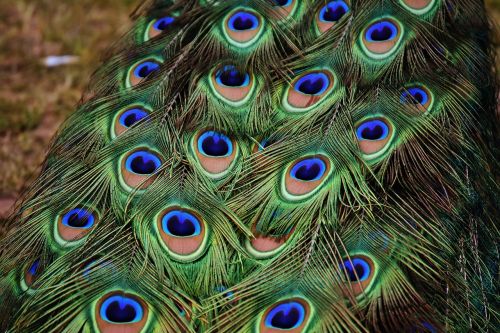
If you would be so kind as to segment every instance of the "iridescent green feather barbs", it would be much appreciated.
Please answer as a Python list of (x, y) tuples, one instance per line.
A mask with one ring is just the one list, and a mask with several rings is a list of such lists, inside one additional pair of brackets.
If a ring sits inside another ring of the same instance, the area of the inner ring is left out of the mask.
[(10, 332), (389, 332), (493, 332), (499, 323), (498, 304), (499, 231), (495, 224), (498, 188), (494, 181), (495, 84), (491, 67), (489, 27), (481, 1), (449, 0), (271, 0), (225, 1), (146, 1), (134, 12), (134, 28), (117, 43), (94, 76), (81, 104), (60, 130), (49, 151), (39, 178), (28, 188), (9, 224), (12, 230), (0, 243), (1, 329)]

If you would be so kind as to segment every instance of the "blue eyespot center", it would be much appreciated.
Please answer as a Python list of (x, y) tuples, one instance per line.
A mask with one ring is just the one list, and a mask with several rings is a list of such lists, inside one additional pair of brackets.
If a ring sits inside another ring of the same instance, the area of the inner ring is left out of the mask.
[(66, 226), (74, 228), (89, 229), (94, 225), (95, 219), (94, 215), (88, 210), (84, 208), (75, 208), (64, 214), (62, 218), (62, 224)]
[(433, 333), (437, 333), (437, 329), (431, 324), (427, 322), (422, 322), (422, 325), (428, 332)]
[(109, 322), (114, 323), (132, 323), (141, 321), (144, 315), (142, 306), (139, 302), (132, 298), (123, 296), (116, 295), (108, 298), (103, 302), (101, 306), (100, 313), (101, 318)]
[(405, 104), (411, 104), (415, 105), (419, 104), (424, 105), (428, 103), (429, 97), (427, 93), (424, 89), (417, 87), (407, 88), (402, 94), (401, 97), (401, 102)]
[(192, 214), (185, 211), (177, 210), (173, 210), (166, 214), (162, 219), (162, 229), (168, 234), (172, 236), (179, 237), (191, 237), (195, 236), (200, 235), (201, 231), (201, 226), (199, 221), (197, 217)]
[(184, 317), (185, 315), (186, 317), (186, 311), (182, 305), (176, 301), (174, 300), (173, 302), (178, 311), (178, 313), (179, 315)]
[(286, 330), (294, 329), (300, 326), (304, 321), (306, 315), (304, 306), (298, 302), (290, 301), (291, 302), (282, 303), (274, 307), (268, 314), (265, 319), (265, 326), (271, 328)]
[(389, 129), (388, 125), (384, 122), (380, 120), (376, 119), (377, 120), (369, 120), (362, 123), (358, 128), (356, 133), (359, 140), (371, 140), (376, 141), (386, 139), (389, 134)]
[(198, 150), (203, 154), (210, 157), (218, 157), (231, 156), (233, 149), (233, 145), (231, 141), (228, 137), (223, 134), (213, 131), (209, 131), (204, 133), (199, 137), (198, 142)]
[(221, 293), (225, 292), (223, 296), (229, 299), (235, 298), (234, 297), (234, 293), (231, 291), (224, 292), (229, 289), (228, 288), (222, 285), (218, 286), (214, 289), (218, 292)]
[(163, 31), (167, 29), (175, 20), (175, 18), (171, 16), (167, 16), (162, 18), (157, 19), (153, 25), (154, 29), (158, 30), (159, 31)]
[(39, 258), (38, 260), (37, 258), (31, 265), (28, 270), (28, 273), (32, 276), (36, 276), (39, 270), (40, 262)]
[(321, 21), (326, 22), (336, 22), (340, 20), (349, 10), (348, 5), (344, 1), (340, 0), (338, 1), (331, 1), (321, 9), (319, 17)]
[(160, 64), (154, 61), (145, 61), (136, 66), (134, 70), (134, 75), (139, 78), (145, 78), (153, 72), (159, 69), (160, 68)]
[(228, 24), (229, 28), (234, 31), (241, 31), (254, 30), (258, 28), (259, 24), (259, 20), (256, 15), (249, 12), (243, 11), (238, 11), (232, 15), (229, 19)]
[(329, 79), (327, 75), (321, 72), (311, 73), (302, 76), (295, 84), (294, 89), (304, 94), (309, 95), (320, 95), (325, 92), (328, 87), (329, 83)]
[(294, 0), (273, 0), (273, 1), (275, 5), (276, 6), (285, 7), (290, 5), (293, 1)]
[(373, 24), (367, 29), (365, 37), (367, 41), (372, 42), (380, 42), (392, 40), (396, 37), (398, 33), (398, 29), (396, 25), (390, 21), (380, 21)]
[(351, 260), (347, 259), (341, 264), (340, 268), (342, 272), (346, 271), (350, 282), (358, 281), (358, 277), (360, 282), (364, 281), (370, 276), (371, 270), (369, 263), (365, 260), (361, 258), (351, 258)]
[(116, 274), (116, 271), (112, 261), (108, 260), (103, 257), (97, 257), (88, 261), (84, 264), (82, 273), (82, 277), (89, 281), (100, 276), (106, 275), (107, 276)]
[(92, 259), (86, 263), (83, 270), (82, 275), (85, 279), (89, 279), (90, 275), (94, 269), (96, 269), (97, 264), (97, 260), (96, 259)]
[(130, 155), (126, 160), (126, 169), (134, 173), (141, 175), (146, 175), (154, 173), (161, 165), (161, 160), (155, 155), (147, 151), (137, 151)]
[(276, 142), (272, 139), (263, 139), (259, 144), (259, 151), (262, 151), (268, 147)]
[(411, 332), (412, 333), (420, 333), (425, 332), (432, 333), (436, 333), (438, 332), (435, 326), (428, 322), (425, 321), (420, 323), (419, 327), (415, 326), (412, 327)]
[(121, 125), (128, 128), (130, 127), (142, 119), (146, 118), (148, 115), (148, 113), (141, 109), (137, 108), (133, 108), (126, 111), (120, 116), (119, 121)]
[(323, 176), (326, 171), (326, 164), (322, 159), (318, 158), (309, 158), (301, 161), (295, 164), (292, 168), (290, 173), (292, 177), (298, 180), (303, 181), (314, 181), (319, 180)]
[(250, 81), (250, 77), (248, 73), (240, 72), (236, 67), (232, 66), (226, 66), (221, 70), (216, 73), (216, 82), (220, 85), (231, 87), (243, 87), (248, 86)]

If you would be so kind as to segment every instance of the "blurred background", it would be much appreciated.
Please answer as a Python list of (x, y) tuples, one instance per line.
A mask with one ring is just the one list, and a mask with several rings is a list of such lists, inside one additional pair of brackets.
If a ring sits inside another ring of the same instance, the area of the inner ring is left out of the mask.
[[(0, 220), (7, 216), (18, 195), (29, 182), (36, 176), (50, 141), (56, 130), (69, 113), (73, 112), (93, 70), (97, 68), (101, 56), (110, 44), (127, 31), (130, 26), (129, 14), (141, 0), (0, 0), (0, 186)], [(485, 0), (493, 19), (500, 27), (500, 0)]]

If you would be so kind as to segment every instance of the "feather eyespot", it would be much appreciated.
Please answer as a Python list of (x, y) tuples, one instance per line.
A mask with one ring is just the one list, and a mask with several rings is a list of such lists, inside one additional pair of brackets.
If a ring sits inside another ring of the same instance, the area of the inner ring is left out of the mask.
[(187, 313), (187, 312), (181, 304), (176, 301), (173, 301), (174, 305), (177, 310), (178, 314), (183, 317), (186, 317)]
[(419, 324), (418, 327), (412, 327), (411, 333), (437, 333), (438, 331), (436, 327), (432, 324), (428, 322), (424, 321)]
[(433, 100), (433, 96), (427, 88), (423, 86), (412, 86), (406, 88), (401, 94), (400, 101), (404, 104), (415, 107), (416, 108), (423, 113), (427, 112), (432, 108)]
[(293, 13), (297, 7), (297, 0), (271, 0), (271, 4), (273, 5), (273, 12), (272, 14), (275, 18), (280, 19), (285, 18), (292, 14), (294, 14)]
[(284, 7), (289, 6), (293, 3), (293, 0), (272, 0), (272, 1), (274, 4), (274, 6)]
[(175, 21), (175, 17), (171, 16), (166, 16), (152, 20), (148, 26), (146, 38), (146, 40), (151, 39), (159, 35), (160, 35), (172, 26)]
[(304, 331), (307, 326), (310, 316), (310, 306), (306, 301), (300, 298), (292, 298), (277, 302), (268, 308), (263, 315), (259, 325), (259, 332), (264, 333), (276, 333), (286, 331), (296, 333)]
[(125, 166), (128, 172), (132, 172), (139, 175), (149, 175), (154, 173), (161, 165), (161, 160), (154, 154), (150, 152), (146, 151), (136, 151), (129, 156), (125, 161)]
[(185, 306), (176, 300), (172, 300), (173, 306), (174, 304), (175, 313), (180, 316), (185, 318), (185, 320), (190, 321), (192, 316), (192, 315), (191, 311), (188, 311), (189, 308)]
[(262, 140), (257, 144), (256, 144), (254, 148), (254, 152), (262, 152), (264, 151), (272, 145), (278, 142), (276, 140), (272, 138), (266, 138)]
[(143, 107), (139, 106), (132, 106), (122, 111), (117, 115), (115, 119), (113, 128), (112, 137), (115, 137), (121, 134), (134, 125), (140, 121), (143, 121), (148, 118), (150, 112)]
[(225, 20), (223, 30), (230, 43), (240, 47), (247, 47), (254, 43), (261, 34), (263, 29), (263, 20), (258, 13), (249, 10), (237, 9), (228, 15), (228, 16)]
[(116, 295), (110, 297), (103, 302), (100, 313), (101, 317), (105, 320), (112, 323), (128, 323), (137, 322), (141, 320), (143, 316), (143, 311), (140, 303), (132, 298), (125, 297)]
[(292, 168), (290, 172), (291, 177), (296, 180), (305, 182), (308, 181), (316, 181), (322, 178), (325, 173), (326, 169), (326, 163), (322, 159), (318, 158), (313, 158), (311, 159), (306, 159), (299, 162), (295, 164)]
[(71, 210), (67, 213), (63, 215), (62, 220), (62, 224), (67, 227), (75, 228), (80, 229), (89, 229), (93, 227), (95, 222), (95, 217), (91, 212), (86, 209), (82, 208), (77, 208)]
[(265, 234), (258, 231), (255, 226), (252, 231), (254, 237), (246, 241), (246, 248), (249, 253), (258, 259), (266, 259), (275, 255), (281, 251), (288, 240), (294, 232), (294, 228), (291, 228), (286, 234), (282, 235), (274, 235), (270, 233)]
[(142, 299), (135, 295), (129, 294), (122, 292), (111, 292), (99, 299), (97, 302), (95, 310), (96, 323), (100, 332), (105, 333), (111, 333), (117, 331), (131, 333), (137, 333), (143, 331), (147, 324), (149, 311), (147, 305)]
[(257, 154), (255, 153), (259, 153), (261, 156), (270, 146), (274, 145), (280, 141), (277, 137), (267, 137), (262, 139), (257, 143), (256, 141), (253, 145), (252, 148), (252, 153)]
[(252, 13), (241, 11), (235, 13), (229, 18), (228, 25), (231, 30), (236, 31), (254, 30), (258, 28), (259, 24), (258, 18)]
[(39, 259), (37, 259), (31, 264), (27, 271), (27, 273), (31, 275), (32, 276), (36, 276), (38, 271), (40, 262)]
[(201, 226), (199, 221), (194, 215), (187, 212), (181, 211), (171, 211), (163, 217), (162, 222), (162, 230), (170, 236), (175, 237), (192, 237), (200, 235), (201, 231)]
[(368, 289), (375, 275), (375, 266), (372, 260), (365, 256), (358, 255), (356, 256), (352, 256), (343, 260), (339, 267), (342, 275), (350, 282), (352, 290), (355, 296), (359, 295)]
[(379, 59), (386, 58), (396, 51), (399, 44), (400, 44), (402, 35), (402, 26), (396, 20), (389, 18), (378, 20), (370, 24), (362, 33), (362, 44), (365, 51), (370, 58)]
[(230, 290), (228, 290), (228, 288), (222, 285), (215, 287), (215, 291), (219, 293), (224, 293), (223, 296), (228, 299), (234, 299), (234, 292)]
[(252, 150), (253, 157), (257, 163), (256, 162), (256, 166), (259, 165), (264, 165), (260, 163), (264, 163), (265, 160), (270, 158), (271, 156), (270, 151), (274, 150), (275, 144), (280, 140), (276, 137), (268, 137), (261, 140), (257, 144), (257, 142), (252, 145)]
[(152, 73), (160, 69), (161, 64), (158, 60), (154, 59), (147, 59), (139, 62), (132, 66), (128, 72), (127, 79), (127, 87), (132, 87), (137, 85), (140, 83)]
[(341, 0), (337, 0), (335, 1), (331, 1), (321, 8), (316, 19), (316, 23), (319, 31), (323, 33), (328, 30), (332, 27), (344, 17), (350, 10), (349, 5), (345, 1)]
[(222, 309), (226, 310), (231, 307), (235, 305), (241, 300), (235, 295), (236, 289), (231, 289), (227, 287), (224, 285), (219, 285), (214, 288), (214, 294), (218, 295), (217, 296), (217, 297), (222, 298), (220, 304), (222, 305), (221, 308)]
[(198, 142), (198, 150), (206, 156), (211, 157), (223, 157), (230, 156), (233, 151), (233, 145), (231, 141), (228, 137), (223, 134), (212, 131), (209, 131), (204, 133), (199, 137)]
[(359, 258), (352, 258), (354, 259), (344, 261), (343, 265), (347, 273), (349, 281), (354, 282), (358, 281), (362, 282), (366, 280), (370, 275), (371, 269), (367, 261)]
[(320, 73), (310, 73), (303, 76), (299, 78), (297, 82), (294, 85), (294, 89), (299, 92), (305, 95), (320, 95), (325, 92), (329, 85), (329, 81), (328, 76), (323, 73), (319, 72)]
[(400, 0), (401, 5), (411, 12), (415, 14), (420, 15), (428, 13), (434, 6), (436, 2), (436, 0)]
[(129, 109), (127, 110), (120, 116), (119, 121), (122, 126), (128, 128), (130, 127), (139, 121), (147, 117), (148, 113), (139, 108), (135, 108), (133, 109)]
[(36, 259), (28, 266), (27, 266), (22, 275), (21, 281), (20, 285), (22, 290), (26, 292), (33, 288), (33, 285), (37, 279), (43, 271), (43, 267), (41, 266), (40, 259)]
[(136, 188), (140, 190), (147, 188), (153, 182), (157, 172), (162, 165), (162, 161), (159, 155), (155, 152), (146, 148), (140, 148), (126, 154), (122, 159), (120, 170), (125, 187), (128, 190)]
[(316, 71), (310, 71), (302, 74), (293, 80), (291, 85), (287, 90), (284, 101), (284, 106), (287, 111), (294, 112), (302, 112), (307, 111), (314, 107), (331, 92), (335, 83), (334, 75), (330, 72), (325, 70), (318, 70)]
[(62, 246), (66, 246), (77, 245), (79, 240), (81, 240), (90, 233), (97, 223), (98, 219), (95, 213), (90, 209), (82, 207), (78, 207), (70, 210), (59, 216), (57, 220), (55, 234), (55, 238), (58, 244)]
[(290, 200), (299, 200), (307, 198), (316, 192), (324, 182), (327, 176), (329, 175), (331, 167), (330, 162), (326, 157), (319, 155), (315, 156), (305, 157), (293, 162), (287, 170), (284, 177), (284, 197)]
[(245, 103), (249, 98), (254, 85), (254, 79), (251, 75), (236, 68), (235, 66), (229, 65), (222, 68), (216, 71), (214, 71), (211, 77), (211, 85), (213, 88), (216, 95), (223, 100), (232, 105), (239, 106)]
[(267, 148), (275, 143), (276, 143), (276, 141), (271, 139), (263, 139), (259, 144), (259, 151), (261, 151)]
[(221, 70), (216, 73), (215, 77), (218, 84), (223, 86), (230, 87), (244, 87), (248, 86), (250, 82), (250, 78), (247, 73), (243, 73), (238, 70), (233, 66), (226, 66)]
[(390, 252), (392, 245), (392, 237), (388, 234), (387, 233), (380, 230), (376, 230), (369, 234), (368, 235), (369, 241), (375, 246), (381, 250), (385, 252)]
[(160, 236), (170, 255), (175, 259), (182, 261), (190, 261), (195, 260), (203, 254), (207, 244), (208, 235), (204, 221), (198, 214), (191, 210), (176, 206), (164, 211), (157, 219), (157, 226)]
[(365, 159), (370, 160), (377, 158), (386, 152), (389, 147), (394, 135), (392, 126), (385, 118), (379, 117), (381, 118), (373, 118), (365, 120), (359, 123), (356, 128), (356, 135), (359, 147)]
[(111, 275), (115, 275), (116, 271), (115, 267), (111, 261), (107, 260), (102, 257), (96, 257), (89, 260), (82, 265), (82, 277), (88, 282), (97, 281), (100, 277), (105, 276), (109, 277)]
[(213, 178), (219, 178), (225, 175), (232, 166), (237, 154), (237, 143), (225, 135), (221, 133), (209, 130), (196, 135), (193, 140), (193, 149), (198, 160), (203, 169)]
[(294, 302), (284, 303), (274, 307), (267, 316), (265, 322), (266, 327), (274, 328), (284, 330), (288, 330), (293, 329), (301, 325), (303, 321), (305, 316), (305, 312), (304, 308), (300, 303)]

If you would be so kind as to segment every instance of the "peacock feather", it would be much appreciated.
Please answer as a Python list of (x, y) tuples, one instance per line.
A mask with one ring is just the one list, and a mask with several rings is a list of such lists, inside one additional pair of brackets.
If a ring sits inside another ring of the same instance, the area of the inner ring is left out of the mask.
[(11, 232), (0, 242), (0, 330), (7, 332), (265, 332), (493, 332), (500, 327), (498, 196), (496, 152), (495, 81), (489, 23), (481, 0), (151, 0), (143, 2), (133, 14), (135, 25), (112, 49), (94, 76), (76, 112), (69, 117), (53, 141), (40, 174), (24, 194), (8, 223)]

